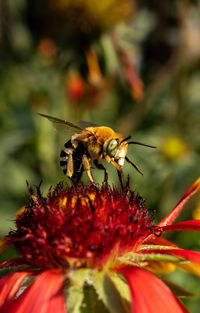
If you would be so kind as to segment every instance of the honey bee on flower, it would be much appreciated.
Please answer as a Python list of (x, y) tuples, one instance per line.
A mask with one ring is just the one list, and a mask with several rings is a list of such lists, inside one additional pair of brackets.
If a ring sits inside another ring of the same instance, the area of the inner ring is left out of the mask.
[(135, 168), (139, 173), (143, 174), (134, 163), (127, 157), (128, 147), (129, 144), (137, 144), (152, 148), (156, 147), (135, 141), (126, 141), (131, 138), (129, 136), (125, 138), (120, 134), (115, 132), (112, 128), (104, 126), (98, 126), (94, 124), (86, 122), (80, 122), (76, 125), (70, 122), (51, 116), (39, 113), (39, 115), (48, 119), (52, 122), (56, 129), (64, 133), (70, 129), (74, 132), (70, 139), (65, 144), (60, 154), (60, 165), (65, 175), (70, 178), (73, 184), (77, 184), (79, 182), (84, 171), (86, 171), (90, 181), (94, 182), (91, 171), (91, 166), (90, 162), (92, 161), (97, 169), (104, 170), (104, 181), (108, 182), (108, 174), (106, 168), (101, 163), (103, 160), (115, 166), (122, 186), (122, 170), (125, 160)]

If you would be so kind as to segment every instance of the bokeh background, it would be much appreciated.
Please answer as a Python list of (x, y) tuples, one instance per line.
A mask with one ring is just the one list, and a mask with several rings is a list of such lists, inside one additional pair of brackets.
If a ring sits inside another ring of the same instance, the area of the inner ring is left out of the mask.
[[(152, 209), (156, 221), (169, 212), (186, 190), (200, 174), (200, 1), (184, 0), (146, 1), (122, 0), (45, 0), (39, 1), (17, 0), (0, 0), (0, 204), (0, 236), (4, 235), (14, 227), (14, 215), (24, 205), (27, 194), (26, 179), (32, 185), (38, 185), (42, 180), (42, 191), (45, 193), (51, 185), (55, 186), (61, 180), (67, 181), (59, 166), (59, 156), (61, 148), (69, 138), (56, 132), (49, 121), (37, 115), (37, 112), (48, 114), (74, 122), (84, 120), (111, 127), (125, 136), (132, 135), (132, 140), (138, 141), (157, 146), (157, 150), (138, 146), (129, 146), (128, 156), (140, 169), (145, 175), (139, 175), (128, 163), (124, 167), (124, 177), (130, 175), (131, 186), (146, 199), (146, 206)], [(200, 236), (196, 233), (181, 233), (167, 235), (185, 248), (200, 250)], [(173, 280), (181, 286), (186, 287), (191, 291), (200, 294), (199, 279), (176, 271), (173, 275)], [(189, 203), (180, 218), (200, 218), (200, 195), (196, 195)], [(191, 312), (199, 312), (200, 299), (196, 297), (186, 302)], [(106, 164), (111, 184), (119, 185), (115, 168)], [(103, 176), (100, 170), (92, 169), (96, 182), (102, 182)], [(83, 180), (88, 180), (84, 173)]]

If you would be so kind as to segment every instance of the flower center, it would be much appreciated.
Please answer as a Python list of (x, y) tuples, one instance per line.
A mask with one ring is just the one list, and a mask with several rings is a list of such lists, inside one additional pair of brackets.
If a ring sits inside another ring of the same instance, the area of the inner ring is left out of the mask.
[(114, 188), (106, 186), (101, 187), (92, 185), (86, 186), (81, 185), (76, 187), (64, 187), (63, 184), (59, 184), (54, 191), (49, 191), (47, 197), (43, 197), (38, 187), (36, 196), (31, 188), (29, 188), (31, 196), (29, 202), (22, 213), (18, 215), (16, 222), (17, 230), (10, 232), (9, 236), (18, 251), (28, 263), (38, 267), (69, 267), (78, 266), (101, 267), (110, 260), (113, 261), (125, 252), (132, 251), (136, 251), (139, 246), (142, 242), (152, 231), (152, 225), (151, 220), (148, 216), (148, 212), (144, 207), (144, 201), (139, 195), (135, 196), (134, 192), (128, 187), (121, 192)]

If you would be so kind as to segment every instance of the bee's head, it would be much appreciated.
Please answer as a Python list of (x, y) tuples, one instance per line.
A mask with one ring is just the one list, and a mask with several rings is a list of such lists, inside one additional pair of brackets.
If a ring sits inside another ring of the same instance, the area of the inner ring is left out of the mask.
[(132, 161), (130, 161), (126, 155), (128, 150), (128, 146), (129, 144), (133, 144), (140, 145), (152, 148), (157, 148), (154, 146), (145, 144), (140, 142), (132, 141), (127, 141), (132, 137), (130, 136), (129, 136), (123, 139), (118, 133), (119, 137), (114, 139), (110, 139), (104, 143), (104, 156), (105, 160), (109, 163), (112, 163), (120, 172), (122, 168), (125, 160), (129, 163), (141, 174), (143, 174), (142, 173)]
[(128, 146), (126, 141), (124, 140), (120, 141), (117, 137), (116, 139), (112, 139), (107, 142), (104, 148), (104, 149), (106, 156), (107, 157), (105, 157), (107, 161), (112, 163), (116, 166), (120, 168), (119, 169), (123, 167), (126, 154), (127, 154)]

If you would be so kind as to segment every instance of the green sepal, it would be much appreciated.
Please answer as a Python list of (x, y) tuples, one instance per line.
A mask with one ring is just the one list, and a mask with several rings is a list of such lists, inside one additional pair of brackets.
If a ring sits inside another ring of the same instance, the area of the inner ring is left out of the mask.
[(141, 244), (140, 249), (139, 251), (148, 250), (169, 250), (176, 249), (176, 247), (172, 246), (156, 245), (142, 245)]
[(1, 278), (12, 272), (16, 271), (12, 269), (14, 268), (0, 268), (0, 278)]
[(31, 268), (25, 265), (17, 265), (19, 266), (11, 267), (13, 266), (8, 266), (0, 268), (0, 278), (2, 278), (7, 275), (13, 272), (22, 271), (26, 271), (28, 270), (31, 274)]
[(91, 275), (91, 279), (96, 292), (99, 297), (103, 302), (107, 309), (112, 313), (126, 313), (130, 312), (129, 299), (129, 290), (127, 285), (125, 281), (123, 281), (119, 274), (115, 273), (111, 271), (99, 271), (101, 272), (94, 273)]
[(89, 273), (89, 269), (76, 269), (69, 274), (69, 281), (65, 290), (65, 294), (67, 310), (68, 313), (80, 313), (81, 311), (81, 305), (83, 301), (84, 295), (83, 287), (88, 277)]
[(137, 265), (143, 263), (141, 262), (150, 261), (158, 261), (162, 262), (179, 263), (186, 261), (183, 258), (171, 255), (166, 254), (152, 253), (145, 253), (141, 254), (133, 253), (130, 252), (123, 255), (123, 256), (118, 258), (118, 260), (120, 263), (133, 265)]
[(82, 304), (80, 308), (80, 312), (83, 313), (110, 313), (108, 309), (106, 307), (103, 302), (100, 298), (95, 289), (94, 286), (89, 283), (85, 283), (83, 290), (84, 294), (84, 298)]
[(179, 298), (193, 297), (196, 295), (194, 294), (189, 292), (183, 288), (173, 283), (172, 282), (165, 279), (162, 279), (163, 282), (168, 286), (175, 296)]
[(122, 275), (117, 273), (113, 271), (110, 271), (108, 274), (110, 277), (116, 288), (119, 292), (124, 301), (124, 305), (127, 306), (127, 312), (130, 312), (130, 308), (131, 296), (129, 287), (125, 279)]

